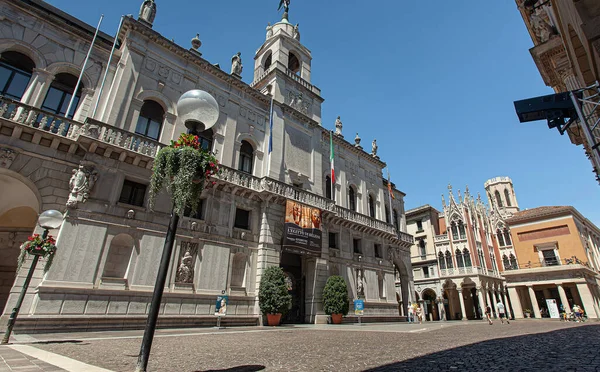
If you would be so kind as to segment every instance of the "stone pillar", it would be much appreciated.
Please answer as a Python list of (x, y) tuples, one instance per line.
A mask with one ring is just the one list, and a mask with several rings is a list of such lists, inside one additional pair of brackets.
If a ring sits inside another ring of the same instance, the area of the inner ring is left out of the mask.
[(36, 107), (41, 107), (42, 103), (51, 84), (54, 79), (54, 75), (49, 72), (45, 70), (36, 68), (33, 72), (30, 82), (20, 102)]
[(504, 304), (506, 317), (509, 319), (513, 317), (511, 317), (510, 307), (508, 303), (506, 295), (504, 291), (501, 292), (502, 303)]
[(440, 321), (446, 321), (447, 319), (445, 311), (443, 302), (439, 303), (437, 303), (439, 316)]
[(480, 317), (483, 319), (484, 317), (486, 308), (485, 304), (484, 295), (485, 297), (484, 290), (482, 287), (478, 288), (478, 299), (479, 305), (481, 309)]
[(515, 318), (523, 318), (523, 314), (522, 307), (519, 295), (518, 294), (517, 288), (513, 287), (509, 287), (508, 290), (508, 294), (510, 298), (513, 309), (514, 314), (513, 314)]
[(569, 313), (571, 312), (571, 309), (565, 292), (562, 284), (557, 284), (557, 288), (559, 293), (559, 295), (562, 305), (563, 305), (566, 312)]
[(600, 310), (597, 305), (587, 283), (577, 283), (576, 285), (581, 299), (583, 308), (587, 315), (591, 319), (596, 319), (600, 317)]
[(461, 309), (462, 319), (464, 321), (468, 320), (467, 319), (465, 308), (464, 299), (462, 293), (462, 288), (457, 288), (460, 305)]
[(497, 292), (495, 289), (491, 291), (493, 302), (493, 306), (495, 317), (496, 318), (498, 318), (498, 312), (497, 307), (498, 299)]
[(528, 285), (527, 287), (532, 305), (532, 309), (534, 313), (535, 318), (541, 319), (541, 315), (537, 300), (534, 289), (533, 290), (533, 285)]

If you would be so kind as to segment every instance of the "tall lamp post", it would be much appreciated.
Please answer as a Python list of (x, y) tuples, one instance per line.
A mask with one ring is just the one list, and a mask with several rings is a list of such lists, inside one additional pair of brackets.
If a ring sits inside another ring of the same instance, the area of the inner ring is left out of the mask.
[[(32, 262), (15, 307), (13, 309), (8, 322), (6, 331), (1, 343), (6, 344), (8, 343), (21, 306), (40, 257), (45, 252), (41, 251), (40, 252), (32, 253), (34, 256)], [(50, 229), (57, 229), (62, 225), (64, 217), (61, 212), (54, 210), (48, 210), (41, 214), (38, 219), (38, 225), (44, 229), (42, 237), (42, 242), (46, 240)]]
[[(171, 216), (166, 236), (150, 308), (136, 368), (136, 372), (145, 372), (147, 367), (159, 313), (160, 305), (165, 286), (168, 269), (176, 236), (179, 219), (179, 215), (175, 211), (174, 207), (171, 212)], [(218, 120), (219, 114), (219, 106), (215, 99), (207, 92), (200, 90), (192, 90), (183, 94), (180, 98), (177, 104), (178, 119), (183, 122), (191, 134), (197, 134), (214, 126)]]

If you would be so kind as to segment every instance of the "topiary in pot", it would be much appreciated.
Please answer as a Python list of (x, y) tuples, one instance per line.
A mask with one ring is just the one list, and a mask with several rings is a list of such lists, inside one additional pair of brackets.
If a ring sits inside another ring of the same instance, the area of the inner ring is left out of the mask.
[(268, 323), (270, 325), (278, 325), (282, 314), (285, 314), (291, 305), (292, 297), (288, 292), (288, 288), (285, 282), (285, 274), (281, 268), (273, 265), (265, 270), (261, 278), (259, 290), (259, 305), (262, 313), (267, 315)]
[(345, 280), (340, 276), (330, 276), (328, 279), (324, 288), (323, 295), (323, 304), (325, 313), (332, 316), (333, 323), (340, 324), (343, 316), (347, 315), (349, 310), (349, 302), (347, 286)]

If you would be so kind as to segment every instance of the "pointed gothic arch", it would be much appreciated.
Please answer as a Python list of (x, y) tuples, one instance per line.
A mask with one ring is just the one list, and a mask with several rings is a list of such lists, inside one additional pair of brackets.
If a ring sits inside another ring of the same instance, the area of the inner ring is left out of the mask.
[(509, 190), (507, 189), (505, 189), (504, 192), (506, 202), (506, 206), (509, 207), (513, 206), (512, 205)]

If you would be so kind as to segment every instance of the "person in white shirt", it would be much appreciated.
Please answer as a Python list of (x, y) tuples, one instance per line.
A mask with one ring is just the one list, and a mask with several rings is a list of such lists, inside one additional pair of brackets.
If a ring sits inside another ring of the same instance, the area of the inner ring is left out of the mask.
[[(501, 320), (501, 323), (504, 324), (504, 319), (506, 315), (506, 310), (504, 305), (502, 302), (498, 302), (497, 305), (498, 313)], [(507, 324), (510, 324), (508, 317), (506, 317)]]
[(414, 316), (414, 309), (412, 305), (412, 303), (408, 308), (408, 322), (411, 323), (415, 320), (413, 318)]

